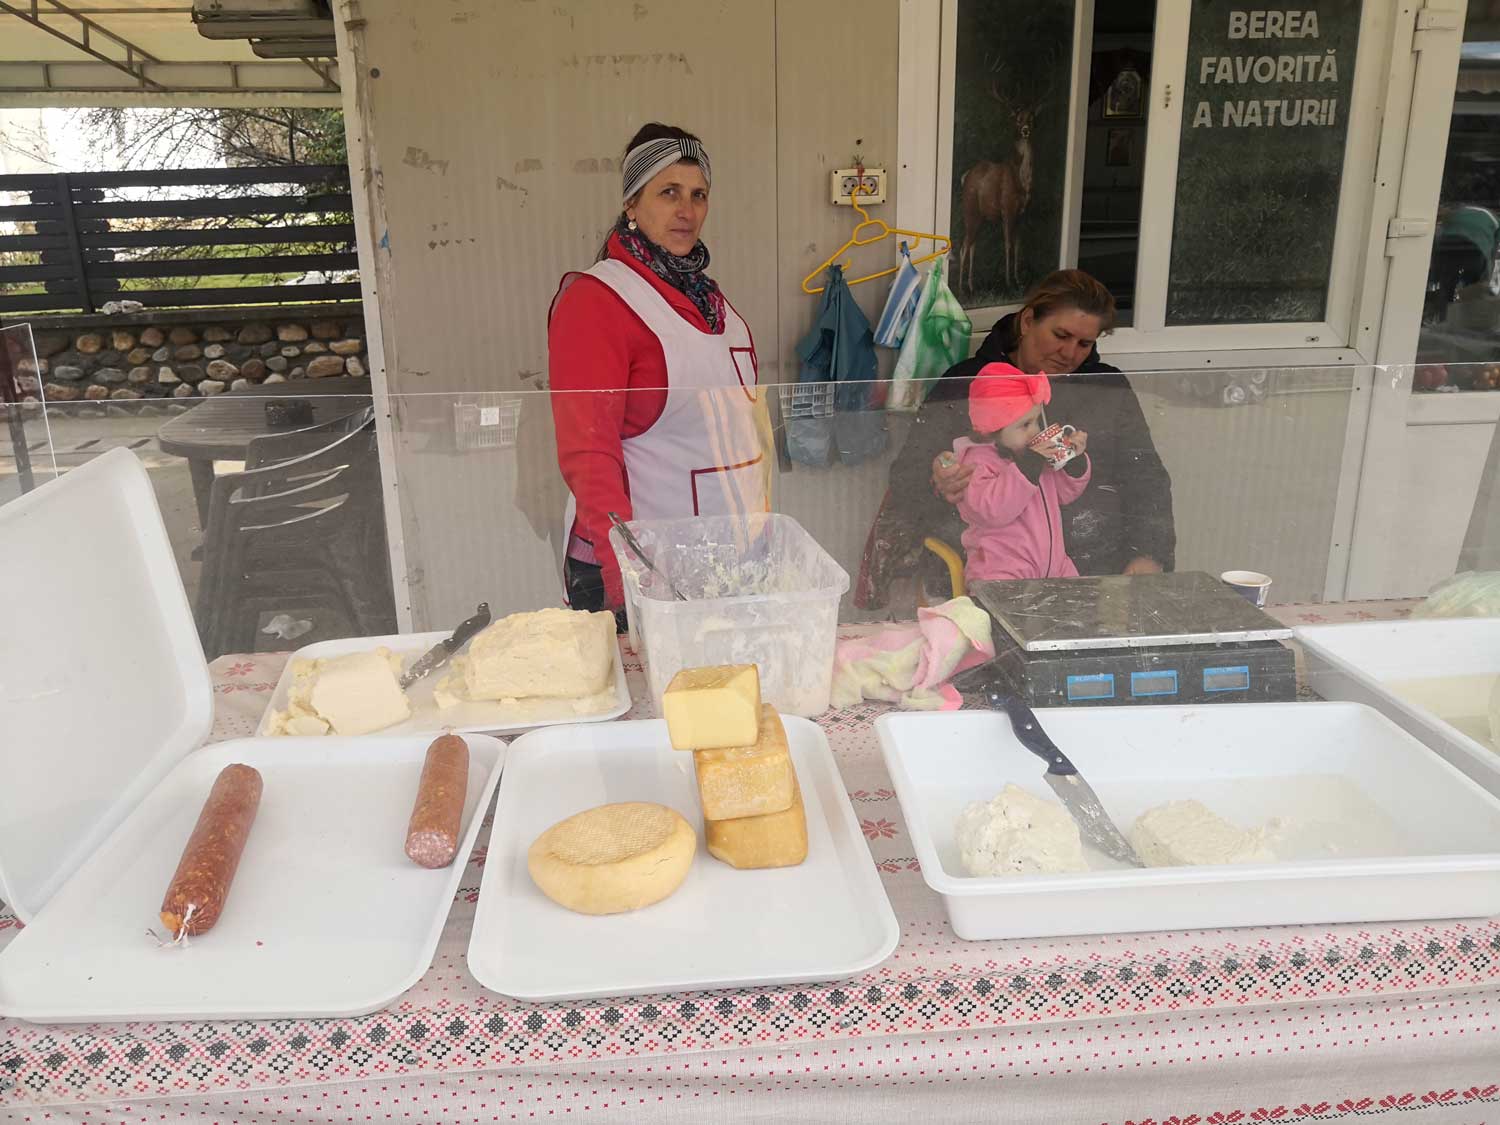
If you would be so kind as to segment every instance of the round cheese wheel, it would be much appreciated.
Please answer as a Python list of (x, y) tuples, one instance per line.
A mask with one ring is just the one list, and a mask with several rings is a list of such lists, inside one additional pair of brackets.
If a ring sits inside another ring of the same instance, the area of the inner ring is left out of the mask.
[(551, 826), (531, 845), (528, 854), (528, 871), (539, 889), (557, 904), (580, 913), (598, 915), (636, 910), (667, 898), (682, 884), (692, 863), (697, 843), (696, 831), (675, 810), (653, 803), (631, 802), (594, 807)]

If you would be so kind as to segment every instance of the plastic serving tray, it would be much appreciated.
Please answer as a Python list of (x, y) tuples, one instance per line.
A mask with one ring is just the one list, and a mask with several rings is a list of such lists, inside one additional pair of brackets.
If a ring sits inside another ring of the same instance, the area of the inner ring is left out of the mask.
[(515, 741), (497, 806), (468, 956), (470, 971), (485, 988), (522, 1000), (556, 1000), (836, 979), (857, 974), (883, 961), (894, 950), (900, 931), (825, 738), (815, 723), (786, 716), (785, 725), (807, 812), (810, 854), (800, 866), (765, 870), (735, 870), (710, 856), (701, 839), (689, 876), (672, 897), (639, 911), (599, 917), (576, 914), (550, 901), (531, 883), (525, 857), (532, 841), (554, 822), (598, 804), (646, 800), (671, 806), (695, 825), (701, 825), (691, 754), (671, 750), (664, 721), (654, 720), (535, 731)]
[(927, 884), (942, 897), (956, 933), (967, 940), (1200, 928), (1488, 916), (1500, 911), (1500, 801), (1368, 706), (1346, 703), (1244, 704), (1228, 706), (1063, 708), (1038, 710), (1041, 724), (1090, 782), (1114, 820), (1127, 832), (1142, 811), (1170, 800), (1196, 799), (1242, 828), (1276, 824), (1269, 840), (1278, 862), (1254, 865), (1130, 869), (1086, 849), (1092, 870), (1072, 874), (972, 878), (962, 868), (953, 832), (957, 815), (970, 801), (990, 798), (1010, 782), (1046, 800), (1056, 800), (1043, 778), (1044, 764), (1017, 742), (1005, 715), (986, 711), (883, 715), (875, 725)]

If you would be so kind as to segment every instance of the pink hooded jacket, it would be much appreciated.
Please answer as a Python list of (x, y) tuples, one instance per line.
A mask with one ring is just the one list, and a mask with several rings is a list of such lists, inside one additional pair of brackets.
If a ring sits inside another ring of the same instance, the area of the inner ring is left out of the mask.
[(961, 539), (966, 553), (965, 577), (969, 580), (996, 580), (1078, 576), (1077, 568), (1064, 550), (1059, 506), (1071, 503), (1082, 494), (1091, 477), (1091, 467), (1084, 453), (1084, 472), (1075, 478), (1065, 469), (1043, 468), (1037, 485), (1033, 485), (1014, 462), (1001, 455), (992, 444), (977, 444), (968, 438), (957, 438), (953, 447), (959, 462), (976, 468), (957, 510), (967, 526)]

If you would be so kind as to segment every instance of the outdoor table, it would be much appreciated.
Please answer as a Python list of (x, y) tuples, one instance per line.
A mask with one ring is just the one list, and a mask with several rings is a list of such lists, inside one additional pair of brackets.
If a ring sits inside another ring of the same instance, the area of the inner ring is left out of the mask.
[[(928, 1121), (1176, 1122), (1302, 1121), (1409, 1116), (1431, 1122), (1500, 1121), (1500, 918), (1176, 932), (983, 942), (959, 941), (921, 874), (871, 726), (883, 707), (858, 706), (821, 719), (902, 930), (900, 945), (887, 962), (851, 981), (532, 1005), (483, 991), (465, 963), (488, 830), (467, 867), (433, 965), (421, 982), (387, 1010), (359, 1018), (44, 1026), (0, 1019), (0, 1113), (17, 1122), (478, 1121), (579, 1117), (602, 1121), (889, 1121), (920, 1114)], [(214, 660), (215, 740), (251, 736), (287, 656), (257, 653)], [(1288, 624), (1404, 617), (1412, 602), (1272, 608)], [(625, 648), (636, 719), (653, 715), (638, 660)], [(19, 924), (0, 909), (0, 947)]]
[[(165, 422), (156, 433), (161, 451), (187, 459), (199, 516), (200, 530), (206, 528), (216, 460), (244, 461), (252, 439), (271, 433), (288, 433), (324, 424), (366, 407), (371, 402), (371, 384), (368, 378), (338, 377), (256, 385), (206, 398), (190, 410)], [(313, 417), (293, 423), (275, 425), (266, 418), (266, 402), (270, 399), (307, 400)]]

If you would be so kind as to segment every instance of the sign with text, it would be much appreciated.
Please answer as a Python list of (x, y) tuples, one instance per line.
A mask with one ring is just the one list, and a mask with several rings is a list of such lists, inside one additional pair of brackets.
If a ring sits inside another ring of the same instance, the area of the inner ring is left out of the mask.
[(1297, 322), (1318, 322), (1325, 317), (1361, 9), (1360, 0), (1305, 0), (1295, 9), (1248, 8), (1242, 0), (1194, 0), (1190, 23), (1167, 308), (1168, 325)]

